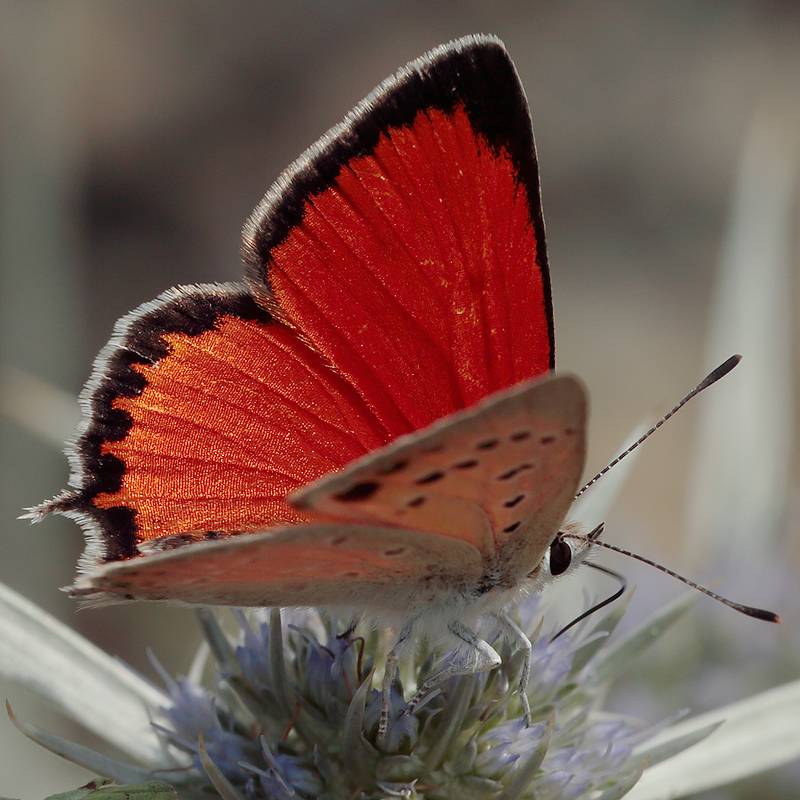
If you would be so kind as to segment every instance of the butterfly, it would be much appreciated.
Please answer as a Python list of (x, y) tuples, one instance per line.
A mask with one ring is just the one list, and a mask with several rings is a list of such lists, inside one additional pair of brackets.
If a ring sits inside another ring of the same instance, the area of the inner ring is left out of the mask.
[(93, 603), (139, 599), (242, 606), (315, 606), (348, 610), (390, 630), (381, 731), (387, 730), (389, 689), (397, 660), (422, 633), (431, 633), (468, 654), (430, 679), (438, 684), (451, 674), (487, 670), (501, 660), (474, 628), (487, 615), (529, 659), (530, 644), (507, 610), (579, 559), (583, 545), (560, 534), (584, 467), (587, 402), (582, 383), (570, 375), (554, 375), (553, 316), (537, 163), (528, 106), (515, 67), (498, 38), (471, 35), (432, 50), (384, 82), (282, 174), (246, 223), (243, 234), (244, 282), (176, 287), (120, 319), (82, 394), (83, 419), (71, 448), (71, 488), (33, 510), (35, 519), (54, 511), (79, 521), (89, 540), (71, 594)]

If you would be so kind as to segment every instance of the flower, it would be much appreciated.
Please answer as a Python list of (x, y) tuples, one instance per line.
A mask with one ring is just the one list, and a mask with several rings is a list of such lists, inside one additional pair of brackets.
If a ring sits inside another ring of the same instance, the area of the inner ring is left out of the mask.
[[(197, 612), (216, 666), (209, 681), (163, 676), (166, 688), (163, 693), (6, 588), (0, 586), (0, 637), (18, 646), (1, 652), (0, 669), (36, 686), (140, 764), (125, 764), (16, 721), (25, 734), (52, 750), (123, 784), (165, 780), (187, 799), (213, 796), (214, 789), (227, 798), (454, 798), (620, 798), (648, 768), (705, 737), (715, 727), (712, 720), (696, 725), (653, 728), (601, 711), (602, 698), (614, 677), (694, 603), (685, 597), (624, 638), (612, 643), (610, 636), (624, 612), (623, 606), (552, 641), (540, 631), (533, 633), (533, 663), (528, 695), (532, 711), (530, 728), (521, 719), (521, 704), (514, 691), (520, 656), (501, 646), (504, 665), (487, 673), (455, 677), (408, 712), (408, 697), (440, 663), (432, 654), (421, 652), (395, 682), (391, 727), (386, 743), (376, 740), (381, 695), (373, 684), (382, 649), (378, 635), (338, 636), (336, 621), (310, 611), (234, 614), (239, 632), (231, 640), (211, 610)], [(528, 633), (538, 618), (539, 604), (530, 600), (520, 611)], [(800, 689), (791, 701), (795, 720), (799, 720)], [(786, 696), (775, 712), (787, 713)], [(90, 682), (93, 691), (80, 692)]]
[[(502, 670), (453, 678), (443, 691), (433, 694), (410, 712), (399, 680), (395, 686), (392, 723), (386, 744), (378, 743), (376, 734), (381, 702), (380, 692), (371, 685), (378, 637), (339, 637), (332, 622), (309, 613), (306, 625), (292, 625), (284, 633), (278, 611), (253, 626), (241, 612), (237, 616), (241, 631), (237, 648), (230, 650), (212, 612), (202, 611), (201, 619), (219, 667), (212, 689), (205, 690), (190, 681), (166, 681), (172, 705), (162, 709), (169, 721), (161, 730), (167, 741), (190, 756), (199, 775), (203, 771), (196, 731), (201, 730), (206, 752), (231, 785), (248, 797), (351, 797), (361, 790), (366, 798), (393, 791), (419, 797), (464, 797), (525, 796), (533, 784), (537, 797), (580, 797), (593, 788), (612, 786), (635, 776), (644, 759), (632, 757), (633, 746), (641, 737), (641, 729), (622, 720), (596, 721), (590, 710), (601, 688), (594, 676), (591, 660), (572, 675), (572, 662), (584, 643), (584, 636), (563, 637), (551, 643), (539, 635), (534, 645), (532, 672), (532, 724), (528, 728), (521, 717), (521, 705), (512, 690), (520, 660), (508, 652)], [(435, 667), (433, 659), (419, 657), (414, 666), (413, 683), (420, 685)], [(247, 710), (242, 717), (232, 711), (237, 706)], [(322, 625), (325, 635), (320, 638), (313, 632)]]

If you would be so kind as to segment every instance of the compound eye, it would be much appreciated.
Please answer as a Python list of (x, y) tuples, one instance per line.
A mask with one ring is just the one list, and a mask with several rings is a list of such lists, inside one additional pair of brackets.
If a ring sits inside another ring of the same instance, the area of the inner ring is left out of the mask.
[(572, 551), (569, 545), (560, 537), (556, 537), (550, 547), (550, 557), (549, 562), (551, 575), (556, 576), (562, 574), (569, 568), (572, 558)]

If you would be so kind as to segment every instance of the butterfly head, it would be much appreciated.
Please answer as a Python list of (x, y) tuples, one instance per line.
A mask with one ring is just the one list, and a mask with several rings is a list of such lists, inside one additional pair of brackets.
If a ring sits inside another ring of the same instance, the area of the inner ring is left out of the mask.
[(564, 523), (556, 536), (551, 543), (544, 557), (541, 572), (544, 577), (555, 578), (569, 574), (586, 560), (595, 538), (594, 531), (587, 536), (578, 522), (569, 521)]

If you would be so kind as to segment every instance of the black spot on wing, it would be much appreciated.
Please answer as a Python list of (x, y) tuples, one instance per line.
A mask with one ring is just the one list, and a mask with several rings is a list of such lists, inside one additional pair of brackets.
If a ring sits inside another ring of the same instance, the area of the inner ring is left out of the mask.
[(397, 473), (405, 469), (409, 463), (407, 459), (399, 459), (386, 466), (381, 468), (381, 474), (388, 475)]
[(429, 484), (434, 483), (440, 480), (445, 477), (445, 472), (439, 470), (428, 474), (418, 479), (414, 482), (418, 485), (425, 485)]
[(512, 479), (522, 472), (531, 469), (533, 465), (525, 461), (524, 463), (517, 465), (498, 476), (497, 480), (502, 480), (504, 481)]
[(334, 495), (336, 500), (347, 503), (364, 501), (372, 498), (379, 489), (381, 484), (375, 481), (364, 481), (354, 485), (345, 491)]

